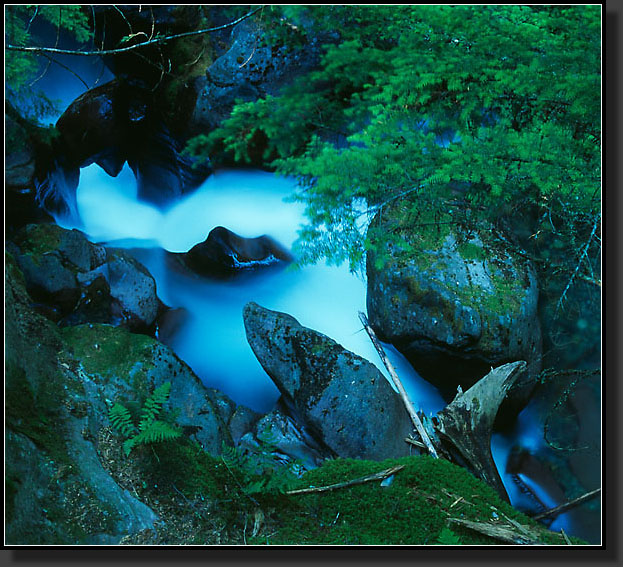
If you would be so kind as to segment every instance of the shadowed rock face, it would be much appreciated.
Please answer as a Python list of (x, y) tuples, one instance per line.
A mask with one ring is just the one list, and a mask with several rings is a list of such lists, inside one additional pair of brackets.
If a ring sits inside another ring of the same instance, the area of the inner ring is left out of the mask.
[(404, 439), (412, 430), (408, 415), (398, 395), (376, 367), (364, 359), (346, 350), (329, 337), (302, 326), (290, 315), (266, 309), (254, 303), (245, 305), (243, 314), (248, 341), (260, 363), (280, 390), (286, 402), (315, 438), (338, 456), (378, 460), (409, 454), (409, 449)]
[(208, 165), (194, 170), (188, 158), (181, 155), (183, 143), (172, 135), (159, 111), (153, 94), (141, 84), (116, 79), (86, 92), (70, 105), (57, 122), (59, 137), (54, 149), (56, 164), (40, 183), (39, 198), (49, 210), (76, 209), (75, 192), (78, 185), (80, 168), (96, 163), (113, 177), (118, 175), (127, 161), (137, 179), (139, 198), (163, 206), (196, 187), (210, 172)]
[(45, 312), (48, 317), (63, 324), (73, 325), (88, 322), (94, 322), (118, 324), (133, 330), (144, 331), (152, 327), (159, 312), (164, 308), (157, 296), (155, 281), (145, 267), (121, 249), (108, 249), (89, 242), (83, 233), (77, 230), (67, 230), (52, 224), (28, 225), (16, 234), (14, 243), (8, 245), (23, 273), (28, 291), (39, 304), (40, 311)]
[(272, 238), (266, 235), (255, 238), (244, 238), (223, 227), (216, 227), (209, 234), (205, 241), (193, 247), (186, 253), (173, 255), (181, 260), (184, 265), (199, 275), (222, 277), (254, 269), (273, 266), (286, 265), (293, 261), (293, 257), (289, 251)]
[(372, 223), (375, 230), (399, 230), (411, 247), (407, 252), (388, 244), (388, 260), (382, 268), (377, 267), (375, 252), (369, 252), (367, 259), (368, 280), (367, 305), (370, 323), (382, 340), (392, 343), (404, 354), (423, 377), (438, 386), (447, 398), (451, 397), (459, 384), (465, 389), (471, 386), (493, 366), (516, 360), (528, 361), (530, 373), (512, 389), (511, 395), (526, 398), (531, 388), (525, 383), (540, 369), (541, 347), (541, 331), (537, 314), (538, 288), (535, 271), (529, 262), (502, 244), (476, 231), (466, 234), (449, 222), (440, 228), (421, 233), (409, 228), (408, 218), (402, 218), (400, 210), (388, 209)]

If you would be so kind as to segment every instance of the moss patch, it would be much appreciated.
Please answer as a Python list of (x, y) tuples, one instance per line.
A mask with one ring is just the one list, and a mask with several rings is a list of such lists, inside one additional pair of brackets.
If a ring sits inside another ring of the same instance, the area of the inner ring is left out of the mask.
[[(319, 494), (299, 495), (289, 501), (283, 510), (278, 511), (282, 523), (275, 534), (265, 542), (275, 544), (330, 544), (395, 545), (408, 544), (421, 545), (436, 544), (446, 528), (448, 518), (459, 518), (485, 522), (493, 517), (492, 505), (500, 513), (538, 530), (545, 544), (563, 544), (562, 537), (539, 526), (500, 500), (495, 492), (463, 469), (443, 460), (435, 460), (429, 457), (407, 457), (401, 459), (378, 462), (340, 459), (326, 462), (323, 466), (307, 473), (301, 480), (302, 485), (321, 486), (365, 476), (399, 464), (406, 466), (395, 477), (390, 486), (382, 487), (379, 482), (369, 483)], [(484, 545), (500, 543), (478, 533), (453, 525), (452, 530), (464, 544)], [(263, 543), (259, 537), (256, 543)]]
[(150, 393), (146, 378), (148, 370), (153, 367), (153, 350), (157, 344), (155, 340), (145, 335), (131, 333), (125, 329), (104, 324), (87, 324), (62, 328), (62, 335), (72, 353), (82, 364), (87, 373), (99, 375), (104, 378), (128, 377), (137, 397), (141, 400), (145, 399)]

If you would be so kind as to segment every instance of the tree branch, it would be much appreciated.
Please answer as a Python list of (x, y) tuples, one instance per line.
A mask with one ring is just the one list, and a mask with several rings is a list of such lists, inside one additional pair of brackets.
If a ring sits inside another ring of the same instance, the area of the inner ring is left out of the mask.
[(365, 329), (369, 336), (381, 359), (390, 374), (394, 384), (398, 390), (404, 405), (417, 431), (431, 456), (435, 458), (440, 458), (411, 402), (403, 385), (386, 355), (376, 336), (373, 329), (369, 325), (367, 317), (363, 312), (359, 312), (359, 317), (363, 324)]
[(135, 50), (146, 46), (164, 43), (181, 38), (209, 33), (233, 27), (263, 9), (263, 5), (235, 20), (226, 24), (212, 28), (177, 34), (165, 37), (152, 39), (127, 47), (113, 49), (96, 51), (89, 51), (71, 50), (47, 47), (36, 47), (18, 46), (7, 44), (6, 49), (12, 51), (17, 51), (38, 54), (52, 53), (69, 55), (84, 56), (96, 56), (115, 55)]

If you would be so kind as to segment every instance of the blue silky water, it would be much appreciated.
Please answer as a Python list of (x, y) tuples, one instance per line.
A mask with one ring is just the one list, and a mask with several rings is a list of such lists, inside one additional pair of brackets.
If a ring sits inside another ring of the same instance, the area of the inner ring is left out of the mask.
[[(291, 248), (303, 219), (303, 205), (285, 201), (295, 188), (294, 180), (257, 170), (219, 170), (194, 192), (163, 210), (138, 200), (135, 177), (127, 166), (115, 179), (95, 165), (82, 169), (77, 195), (79, 218), (58, 218), (57, 222), (67, 228), (79, 228), (94, 242), (128, 249), (155, 277), (159, 298), (171, 309), (183, 308), (185, 315), (166, 342), (195, 372), (206, 386), (218, 389), (237, 402), (260, 412), (270, 411), (279, 397), (278, 391), (255, 357), (246, 339), (242, 314), (245, 303), (253, 301), (267, 308), (288, 313), (303, 325), (327, 335), (349, 350), (372, 362), (388, 378), (387, 372), (361, 324), (357, 312), (366, 310), (366, 283), (360, 276), (350, 273), (347, 266), (329, 266), (325, 264), (256, 272), (228, 280), (213, 280), (170, 269), (171, 264), (166, 262), (166, 252), (184, 252), (205, 239), (213, 227), (223, 226), (246, 238), (267, 234)], [(514, 431), (505, 435), (495, 434), (492, 443), (493, 456), (512, 503), (521, 508), (530, 508), (530, 502), (505, 468), (512, 447), (520, 446), (536, 455), (545, 451), (539, 414), (529, 409), (521, 414)], [(386, 344), (385, 349), (415, 406), (428, 415), (434, 415), (446, 405), (436, 389), (420, 377), (396, 349)], [(532, 478), (519, 476), (547, 507), (561, 504)], [(577, 530), (571, 514), (562, 514), (552, 523), (551, 528), (572, 535)]]
[[(165, 260), (165, 252), (184, 252), (205, 239), (213, 227), (223, 226), (244, 237), (253, 237), (268, 234), (287, 247), (291, 247), (303, 220), (303, 205), (284, 201), (295, 188), (293, 180), (260, 171), (217, 171), (199, 188), (164, 211), (138, 200), (134, 176), (127, 165), (117, 178), (110, 177), (95, 164), (83, 169), (77, 193), (79, 219), (58, 219), (59, 225), (83, 230), (92, 241), (127, 248), (147, 267), (156, 280), (159, 298), (169, 307), (186, 309), (186, 317), (168, 343), (184, 361), (188, 363), (207, 386), (219, 389), (236, 401), (258, 411), (269, 411), (279, 396), (277, 389), (261, 367), (247, 342), (242, 315), (243, 306), (251, 300), (267, 308), (288, 313), (303, 325), (327, 335), (346, 348), (373, 362), (382, 372), (386, 372), (358, 317), (359, 310), (365, 312), (366, 283), (344, 265), (337, 267), (325, 264), (255, 272), (225, 281), (212, 280), (170, 270)], [(388, 345), (388, 353), (415, 405), (426, 413), (434, 413), (443, 408), (444, 403), (434, 387), (421, 379), (398, 352)]]
[[(185, 309), (185, 315), (166, 342), (195, 372), (206, 386), (219, 389), (235, 401), (260, 412), (270, 411), (279, 397), (278, 391), (255, 357), (246, 339), (242, 311), (246, 302), (253, 301), (267, 308), (288, 313), (303, 325), (327, 335), (349, 350), (372, 362), (388, 378), (387, 372), (361, 324), (357, 312), (366, 310), (366, 282), (359, 276), (351, 273), (345, 265), (337, 267), (324, 264), (256, 272), (227, 280), (213, 280), (170, 269), (165, 252), (184, 252), (205, 239), (213, 227), (223, 226), (246, 238), (267, 234), (291, 248), (303, 219), (303, 205), (284, 201), (295, 189), (294, 180), (257, 170), (219, 170), (194, 192), (163, 210), (138, 200), (135, 177), (126, 165), (117, 178), (110, 177), (95, 164), (83, 169), (77, 193), (79, 219), (56, 219), (64, 227), (82, 229), (92, 241), (127, 249), (149, 269), (156, 281), (159, 298), (169, 307)], [(505, 468), (512, 447), (519, 446), (536, 455), (545, 450), (538, 414), (529, 408), (521, 414), (514, 431), (506, 435), (494, 434), (492, 444), (493, 456), (512, 503), (517, 506), (529, 508), (530, 502)], [(436, 389), (417, 374), (402, 355), (385, 343), (385, 349), (415, 406), (429, 416), (437, 413), (446, 405)], [(547, 506), (561, 504), (544, 487), (534, 483), (534, 478), (519, 477)], [(572, 514), (562, 514), (552, 523), (551, 528), (575, 534)]]

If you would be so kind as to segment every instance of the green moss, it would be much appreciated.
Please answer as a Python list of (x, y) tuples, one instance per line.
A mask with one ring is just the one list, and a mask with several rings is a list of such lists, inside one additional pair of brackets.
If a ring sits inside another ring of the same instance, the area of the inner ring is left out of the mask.
[(30, 226), (26, 229), (26, 233), (19, 238), (19, 243), (25, 253), (32, 255), (34, 259), (46, 253), (56, 250), (60, 247), (62, 236), (65, 230), (54, 224), (39, 224)]
[(489, 257), (484, 247), (469, 241), (468, 242), (464, 242), (458, 245), (458, 250), (461, 255), (464, 259), (468, 261), (472, 260), (475, 261), (483, 262)]
[[(401, 459), (379, 462), (339, 459), (327, 462), (321, 467), (307, 473), (300, 482), (305, 486), (322, 486), (368, 475), (398, 464), (406, 466), (395, 477), (390, 486), (382, 487), (379, 482), (368, 483), (324, 493), (301, 495), (291, 498), (279, 512), (280, 526), (267, 542), (273, 544), (301, 544), (424, 545), (438, 543), (450, 517), (486, 521), (492, 517), (492, 506), (509, 517), (539, 530), (545, 544), (562, 544), (562, 536), (549, 532), (501, 501), (495, 492), (463, 469), (443, 460), (435, 460), (429, 457), (408, 457)], [(453, 526), (453, 530), (464, 544), (485, 545), (498, 542), (469, 530)], [(254, 543), (266, 543), (260, 537)]]
[(82, 364), (86, 372), (104, 377), (125, 376), (131, 377), (131, 383), (141, 398), (149, 395), (149, 386), (146, 382), (147, 371), (150, 366), (156, 341), (148, 336), (132, 333), (122, 328), (104, 324), (88, 324), (62, 328), (62, 335), (72, 353)]
[(49, 378), (39, 384), (39, 388), (35, 391), (28, 381), (24, 370), (8, 360), (5, 367), (5, 412), (7, 425), (13, 430), (27, 436), (54, 459), (59, 462), (69, 462), (66, 449), (60, 412), (65, 398), (65, 390), (61, 373), (46, 377)]

